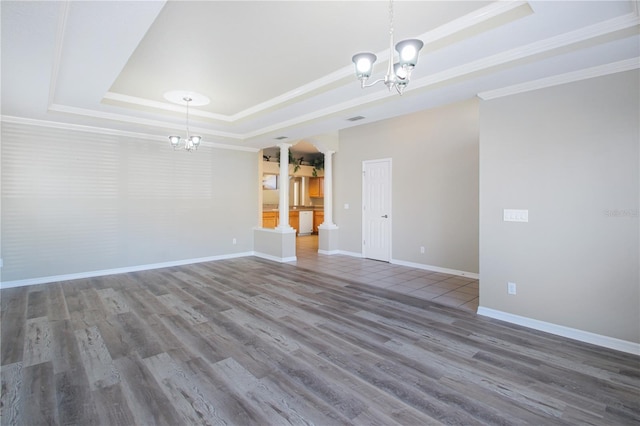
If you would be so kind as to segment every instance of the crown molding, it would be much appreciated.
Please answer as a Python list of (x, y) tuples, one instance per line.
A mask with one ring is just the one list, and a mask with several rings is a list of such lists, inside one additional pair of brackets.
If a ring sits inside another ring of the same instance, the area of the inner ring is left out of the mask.
[[(130, 138), (167, 142), (167, 137), (157, 135), (97, 127), (36, 119), (21, 117), (2, 115), (0, 118), (1, 123), (8, 123), (43, 127), (57, 129), (84, 132), (112, 136), (120, 136)], [(258, 148), (225, 144), (203, 141), (200, 146), (248, 152), (259, 152)]]
[[(130, 104), (168, 111), (181, 113), (185, 113), (186, 109), (184, 106), (165, 102), (155, 101), (144, 98), (131, 96), (109, 91), (104, 95), (103, 99)], [(231, 116), (203, 111), (193, 107), (190, 107), (189, 112), (190, 116), (196, 116), (213, 120), (228, 122), (232, 122), (233, 120)]]
[(423, 88), (487, 69), (502, 66), (512, 62), (567, 46), (631, 27), (635, 26), (640, 24), (640, 20), (635, 13), (631, 13), (573, 31), (532, 43), (525, 46), (516, 48), (439, 72), (412, 82), (413, 88)]
[[(543, 53), (569, 45), (581, 42), (617, 31), (629, 28), (640, 24), (640, 19), (636, 11), (589, 26), (513, 49), (442, 71), (411, 82), (410, 90), (414, 90), (431, 86), (490, 68), (500, 66), (535, 55)], [(243, 136), (246, 138), (254, 137), (312, 120), (378, 101), (393, 96), (393, 92), (377, 91), (365, 96), (354, 99), (283, 122), (254, 131)], [(504, 13), (512, 8), (520, 6), (523, 2), (513, 2), (506, 5), (512, 7), (506, 10), (497, 6), (495, 12), (497, 17), (498, 11)], [(468, 17), (464, 24), (451, 24), (457, 25), (461, 28), (466, 28), (474, 21)], [(455, 30), (451, 29), (442, 32), (442, 37), (451, 33)]]
[[(125, 115), (98, 111), (82, 108), (73, 107), (56, 104), (49, 105), (49, 111), (89, 117), (113, 121), (123, 122), (158, 128), (163, 128), (181, 130), (185, 128), (182, 125), (155, 120), (133, 117)], [(190, 127), (193, 131), (199, 133), (222, 138), (240, 140), (243, 138), (237, 134), (212, 130), (204, 128)]]
[(494, 90), (479, 93), (478, 97), (483, 100), (490, 100), (545, 88), (608, 75), (640, 68), (640, 57), (633, 58), (616, 62), (558, 75), (531, 81)]
[[(595, 24), (470, 62), (412, 81), (410, 91), (422, 89), (495, 67), (504, 66), (510, 63), (624, 29), (639, 25), (640, 21), (636, 7), (633, 12)], [(281, 122), (243, 133), (237, 133), (218, 131), (205, 128), (192, 128), (200, 134), (238, 141), (241, 141), (340, 113), (347, 110), (379, 101), (394, 95), (385, 91), (373, 91), (366, 95), (355, 98)], [(350, 65), (289, 92), (230, 116), (194, 110), (190, 113), (196, 116), (232, 123), (277, 106), (348, 77), (353, 73)], [(419, 36), (430, 42), (446, 37), (503, 14), (529, 3), (521, 1), (499, 1)], [(163, 121), (133, 117), (121, 114), (103, 112), (51, 103), (48, 111), (52, 111), (157, 128), (182, 130), (180, 125)], [(599, 70), (591, 70), (577, 71), (568, 75), (557, 76), (558, 83), (553, 83), (555, 76), (503, 89), (507, 94), (508, 90), (535, 90), (525, 88), (539, 84), (560, 84), (573, 78), (590, 78), (591, 73), (603, 72), (608, 73), (624, 71), (630, 64), (610, 64)], [(175, 112), (184, 112), (183, 107), (162, 102), (153, 101), (112, 92), (108, 92), (105, 98), (116, 101), (140, 105)], [(486, 100), (485, 96), (501, 96), (499, 90), (482, 92), (481, 98)]]
[[(497, 1), (477, 10), (440, 26), (432, 30), (422, 34), (417, 37), (423, 41), (425, 45), (429, 44), (463, 31), (489, 20), (508, 13), (517, 8), (529, 4), (529, 1), (513, 0), (506, 1)], [(388, 56), (388, 48), (385, 51)]]
[[(280, 106), (297, 98), (307, 95), (332, 84), (338, 83), (339, 81), (353, 76), (353, 67), (348, 65), (332, 73), (278, 96), (231, 115), (220, 114), (191, 109), (190, 114), (195, 116), (228, 123), (232, 123)], [(527, 1), (517, 0), (495, 2), (418, 36), (427, 44), (466, 30), (474, 26), (509, 12), (528, 3)], [(184, 108), (170, 104), (122, 94), (113, 92), (106, 92), (105, 99), (163, 110), (177, 112), (184, 112)], [(388, 58), (389, 49), (376, 53), (380, 58)], [(389, 61), (384, 59), (381, 63)]]

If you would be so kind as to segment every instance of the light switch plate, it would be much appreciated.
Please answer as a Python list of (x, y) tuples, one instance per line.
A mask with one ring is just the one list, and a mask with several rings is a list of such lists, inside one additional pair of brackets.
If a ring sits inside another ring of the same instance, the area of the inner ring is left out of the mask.
[(528, 222), (528, 210), (512, 209), (504, 209), (503, 214), (503, 220), (513, 222)]

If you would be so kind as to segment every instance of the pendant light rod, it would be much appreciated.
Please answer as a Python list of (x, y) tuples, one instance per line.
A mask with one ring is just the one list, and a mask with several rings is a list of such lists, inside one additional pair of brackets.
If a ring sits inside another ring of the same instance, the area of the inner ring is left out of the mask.
[(191, 136), (189, 129), (189, 105), (193, 100), (190, 96), (185, 96), (181, 99), (186, 103), (186, 139), (184, 140), (184, 144), (181, 145), (181, 140), (180, 136), (169, 136), (170, 143), (174, 150), (182, 149), (188, 151), (197, 150), (200, 144), (201, 140), (201, 136)]

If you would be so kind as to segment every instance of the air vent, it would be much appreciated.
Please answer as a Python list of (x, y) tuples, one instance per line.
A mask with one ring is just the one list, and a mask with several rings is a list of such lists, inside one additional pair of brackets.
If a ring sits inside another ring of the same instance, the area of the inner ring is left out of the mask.
[(356, 116), (354, 117), (348, 118), (347, 121), (349, 121), (353, 122), (361, 120), (366, 118), (362, 116)]
[(280, 137), (276, 137), (275, 140), (283, 140), (289, 138), (286, 136), (278, 136)]

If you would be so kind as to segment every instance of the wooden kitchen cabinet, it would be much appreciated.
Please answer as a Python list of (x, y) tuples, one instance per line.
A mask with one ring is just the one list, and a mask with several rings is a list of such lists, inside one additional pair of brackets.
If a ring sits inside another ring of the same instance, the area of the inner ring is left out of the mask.
[(324, 197), (324, 177), (313, 177), (309, 179), (309, 197)]
[(324, 211), (314, 211), (313, 222), (313, 233), (317, 234), (318, 232), (318, 226), (321, 225), (324, 221)]
[[(279, 223), (279, 211), (263, 211), (263, 217), (262, 228), (276, 228)], [(289, 225), (296, 230), (297, 235), (299, 231), (299, 211), (295, 210), (291, 210), (289, 213)]]
[(299, 211), (295, 210), (291, 210), (289, 213), (289, 225), (296, 230), (296, 235), (298, 234), (299, 230)]
[(263, 212), (263, 222), (262, 227), (265, 228), (276, 228), (278, 224), (279, 218), (279, 212), (277, 211), (265, 211), (267, 212)]

